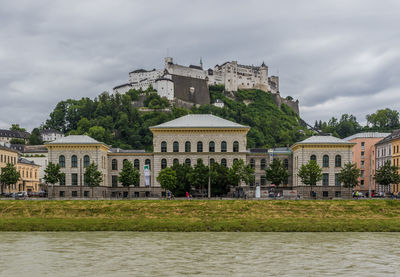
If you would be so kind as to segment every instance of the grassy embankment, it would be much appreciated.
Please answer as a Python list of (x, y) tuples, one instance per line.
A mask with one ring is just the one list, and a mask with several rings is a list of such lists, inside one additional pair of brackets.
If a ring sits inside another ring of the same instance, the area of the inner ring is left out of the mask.
[(370, 201), (366, 200), (320, 201), (243, 201), (239, 200), (215, 201), (158, 201), (146, 200), (124, 201), (0, 201), (0, 231), (329, 231), (400, 231), (400, 201), (392, 200), (382, 200)]

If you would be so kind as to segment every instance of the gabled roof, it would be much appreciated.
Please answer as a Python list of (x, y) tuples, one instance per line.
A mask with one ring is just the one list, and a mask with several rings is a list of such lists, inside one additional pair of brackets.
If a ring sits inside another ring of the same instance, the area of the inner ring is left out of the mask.
[(57, 139), (54, 141), (46, 143), (44, 144), (105, 144), (103, 143), (98, 141), (86, 135), (70, 135), (65, 137)]
[(250, 127), (246, 126), (224, 119), (211, 114), (190, 114), (185, 116), (169, 121), (159, 125), (150, 127), (150, 129), (160, 129), (177, 128), (175, 129), (184, 128), (231, 128), (250, 129)]
[(28, 160), (24, 158), (19, 158), (18, 161), (18, 163), (27, 164), (37, 166), (41, 166), (36, 164), (32, 161)]
[(344, 138), (343, 140), (349, 141), (358, 138), (384, 138), (390, 135), (392, 133), (388, 133), (372, 132), (364, 132), (362, 133), (358, 133), (348, 137)]
[(383, 139), (374, 145), (377, 145), (386, 143), (390, 142), (394, 139), (400, 138), (400, 129), (398, 129), (394, 131)]

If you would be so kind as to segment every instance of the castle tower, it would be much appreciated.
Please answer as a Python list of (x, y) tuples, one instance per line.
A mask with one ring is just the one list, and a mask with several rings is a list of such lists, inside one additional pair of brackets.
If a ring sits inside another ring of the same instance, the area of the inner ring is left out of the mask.
[(265, 64), (264, 61), (260, 67), (260, 75), (259, 79), (260, 89), (265, 91), (269, 91), (270, 89), (268, 79), (268, 68)]

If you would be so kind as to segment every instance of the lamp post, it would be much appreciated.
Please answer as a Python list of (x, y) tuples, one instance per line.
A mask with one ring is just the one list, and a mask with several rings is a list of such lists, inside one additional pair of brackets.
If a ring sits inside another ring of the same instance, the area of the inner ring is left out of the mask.
[(211, 168), (210, 159), (208, 155), (208, 166), (209, 170), (208, 175), (208, 199), (212, 198), (211, 197), (211, 189), (210, 174), (211, 170), (210, 170)]

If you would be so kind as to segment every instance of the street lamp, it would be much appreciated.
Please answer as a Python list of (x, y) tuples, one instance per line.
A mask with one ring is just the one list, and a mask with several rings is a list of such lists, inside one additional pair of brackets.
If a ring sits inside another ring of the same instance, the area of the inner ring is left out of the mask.
[(209, 170), (208, 175), (208, 199), (212, 198), (211, 197), (211, 190), (210, 175), (211, 171), (210, 170), (211, 167), (209, 155), (208, 157), (208, 166)]

